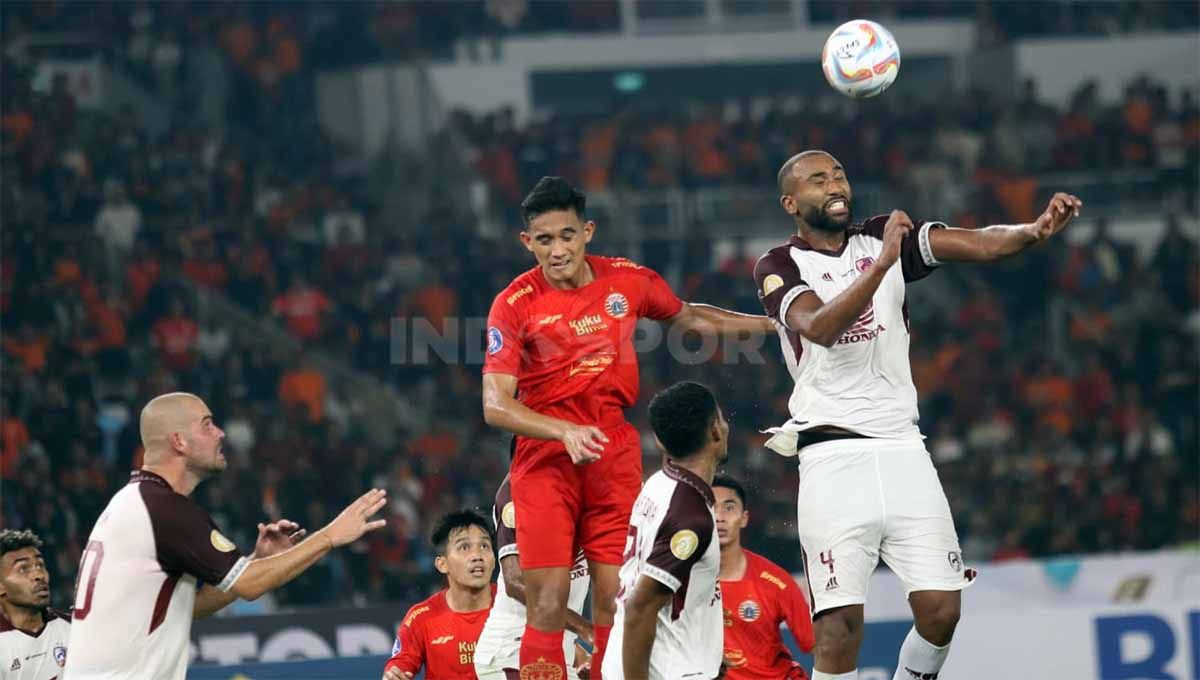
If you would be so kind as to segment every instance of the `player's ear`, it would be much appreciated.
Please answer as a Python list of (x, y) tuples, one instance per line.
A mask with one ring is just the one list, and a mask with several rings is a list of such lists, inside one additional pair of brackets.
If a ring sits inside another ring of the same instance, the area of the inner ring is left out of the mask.
[(437, 555), (435, 558), (435, 567), (438, 572), (443, 575), (448, 575), (449, 569), (445, 555)]
[(796, 209), (795, 200), (789, 195), (781, 195), (780, 200), (781, 205), (788, 214), (792, 215), (796, 214)]
[(519, 238), (524, 247), (531, 252), (533, 252), (533, 240), (531, 235), (526, 228), (519, 232)]
[(592, 220), (588, 220), (583, 225), (584, 244), (590, 243), (595, 233), (596, 223)]
[(742, 515), (739, 521), (740, 528), (746, 528), (748, 524), (749, 518), (749, 513), (747, 510), (743, 510)]
[(655, 444), (659, 452), (663, 454), (667, 453), (666, 447), (665, 447), (656, 434), (654, 437)]

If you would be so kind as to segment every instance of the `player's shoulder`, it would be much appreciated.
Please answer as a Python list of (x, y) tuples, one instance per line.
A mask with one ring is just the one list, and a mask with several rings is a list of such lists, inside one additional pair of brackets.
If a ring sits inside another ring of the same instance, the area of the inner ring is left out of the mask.
[(161, 477), (153, 473), (142, 470), (138, 470), (131, 474), (130, 486), (136, 485), (136, 490), (151, 518), (156, 522), (164, 522), (173, 524), (185, 517), (190, 517), (198, 514), (207, 517), (207, 513), (192, 499), (177, 492)]
[(649, 277), (658, 275), (654, 270), (624, 257), (619, 257), (595, 255), (588, 255), (587, 258), (597, 278), (609, 276), (620, 276)]
[(752, 574), (755, 580), (771, 584), (781, 590), (788, 589), (793, 580), (790, 574), (784, 569), (770, 560), (749, 550), (745, 550), (749, 564), (748, 572), (752, 569)]
[(674, 483), (665, 513), (665, 520), (672, 523), (709, 525), (713, 523), (712, 508), (716, 502), (712, 489), (703, 479), (686, 469), (669, 463), (663, 465), (662, 474)]
[(510, 307), (518, 307), (532, 298), (541, 290), (544, 279), (541, 274), (539, 267), (535, 266), (514, 278), (510, 283), (497, 294), (494, 300), (494, 305), (505, 304)]
[(797, 265), (791, 254), (793, 244), (789, 238), (789, 241), (771, 248), (758, 258), (755, 264), (754, 273), (755, 277), (760, 279), (771, 274), (780, 274), (784, 271), (797, 270)]
[(412, 628), (423, 624), (425, 620), (433, 618), (447, 608), (445, 598), (446, 590), (442, 590), (409, 608), (402, 620), (402, 626)]

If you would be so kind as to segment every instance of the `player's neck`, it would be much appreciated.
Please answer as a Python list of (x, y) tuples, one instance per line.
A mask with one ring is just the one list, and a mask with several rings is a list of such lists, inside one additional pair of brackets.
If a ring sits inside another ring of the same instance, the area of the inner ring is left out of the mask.
[(744, 549), (737, 543), (722, 547), (719, 576), (719, 580), (728, 581), (735, 581), (740, 580), (744, 577), (747, 566), (747, 562)]
[(711, 486), (717, 465), (717, 460), (716, 456), (710, 455), (697, 455), (690, 458), (682, 460), (676, 459), (670, 459), (670, 463), (676, 467), (687, 470), (699, 477)]
[(4, 603), (0, 605), (0, 610), (14, 627), (29, 633), (40, 633), (45, 623), (43, 614), (44, 608), (38, 607), (34, 608), (8, 603)]
[(174, 491), (184, 496), (190, 496), (201, 480), (187, 469), (186, 465), (174, 465), (159, 463), (143, 465), (142, 470), (155, 474), (163, 478)]
[(456, 613), (467, 613), (487, 609), (491, 604), (491, 590), (490, 585), (480, 589), (474, 589), (451, 586), (447, 591), (446, 598), (449, 608)]
[(841, 248), (846, 238), (845, 229), (834, 232), (826, 231), (814, 228), (803, 222), (797, 222), (798, 230), (796, 234), (813, 248), (818, 250), (837, 251)]

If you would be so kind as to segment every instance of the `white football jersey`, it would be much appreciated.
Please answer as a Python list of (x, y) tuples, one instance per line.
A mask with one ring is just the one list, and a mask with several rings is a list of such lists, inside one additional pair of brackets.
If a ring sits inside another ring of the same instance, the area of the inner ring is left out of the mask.
[(703, 479), (667, 460), (661, 470), (648, 479), (636, 500), (630, 521), (625, 560), (620, 570), (620, 591), (617, 598), (617, 611), (601, 673), (606, 680), (624, 680), (623, 643), (626, 614), (625, 600), (643, 575), (658, 581), (674, 592), (673, 600), (657, 613), (656, 634), (650, 657), (649, 676), (651, 680), (708, 680), (718, 677), (723, 656), (724, 622), (718, 578), (720, 563), (719, 543), (715, 538), (714, 496), (710, 487)]
[(58, 680), (63, 678), (71, 626), (69, 618), (59, 612), (48, 609), (43, 612), (44, 626), (37, 635), (15, 627), (0, 610), (0, 680)]
[[(501, 563), (496, 596), (475, 651), (476, 664), (515, 669), (519, 668), (519, 650), (527, 619), (526, 606), (507, 594)], [(519, 554), (515, 534), (516, 519), (509, 477), (505, 477), (497, 492), (493, 511), (499, 560)], [(584, 552), (579, 550), (570, 574), (571, 581), (568, 608), (577, 613), (582, 613), (586, 601), (590, 583), (588, 564)], [(572, 663), (576, 635), (569, 631), (564, 631), (564, 651), (568, 664), (568, 676), (573, 679), (578, 677)]]
[(127, 485), (113, 496), (92, 530), (79, 567), (66, 677), (72, 680), (108, 680), (146, 678), (161, 680), (184, 680), (189, 656), (189, 637), (198, 585), (201, 580), (228, 593), (250, 562), (218, 530), (207, 513), (187, 497), (175, 492), (163, 478), (148, 471), (135, 471)]
[(816, 250), (798, 236), (767, 252), (756, 264), (754, 274), (758, 293), (768, 316), (775, 321), (786, 362), (795, 384), (789, 403), (791, 419), (782, 430), (796, 432), (822, 426), (833, 426), (872, 438), (920, 439), (917, 395), (910, 369), (908, 318), (905, 296), (905, 284), (925, 277), (939, 264), (929, 247), (929, 230), (946, 226), (936, 222), (919, 222), (903, 241), (899, 261), (887, 273), (862, 314), (833, 346), (827, 348), (809, 341), (786, 325), (787, 308), (803, 293), (813, 291), (827, 304), (844, 291), (875, 262), (882, 250), (882, 235), (887, 216), (878, 216), (849, 228), (841, 251)]

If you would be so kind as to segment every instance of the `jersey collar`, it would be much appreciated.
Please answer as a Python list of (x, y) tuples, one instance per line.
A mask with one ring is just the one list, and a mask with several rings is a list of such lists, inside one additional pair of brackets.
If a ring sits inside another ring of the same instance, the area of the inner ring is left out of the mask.
[(676, 465), (668, 459), (663, 466), (663, 471), (667, 477), (692, 487), (703, 497), (709, 507), (715, 506), (715, 497), (710, 485), (697, 475), (686, 469)]

